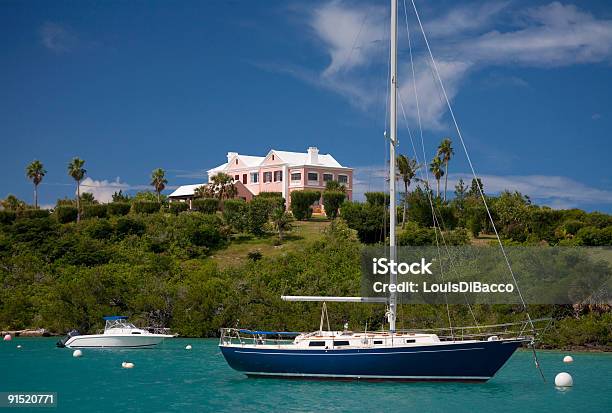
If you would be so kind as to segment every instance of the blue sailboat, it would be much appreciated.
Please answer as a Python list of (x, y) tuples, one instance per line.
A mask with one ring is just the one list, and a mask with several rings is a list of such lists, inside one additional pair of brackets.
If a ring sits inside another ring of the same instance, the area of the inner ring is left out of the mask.
[[(397, 295), (392, 291), (388, 297), (338, 297), (282, 296), (285, 301), (313, 301), (324, 302), (319, 330), (308, 333), (298, 333), (250, 330), (234, 328), (222, 328), (219, 347), (229, 366), (247, 376), (353, 380), (454, 381), (483, 382), (492, 378), (518, 348), (525, 344), (533, 344), (536, 332), (534, 322), (527, 313), (527, 319), (524, 323), (459, 328), (447, 336), (425, 331), (400, 331), (396, 330)], [(388, 307), (387, 316), (389, 327), (388, 331), (364, 332), (349, 331), (347, 325), (343, 331), (333, 331), (324, 329), (327, 302), (385, 303)], [(397, 101), (397, 1), (391, 0), (391, 26), (390, 99), (390, 153), (389, 174), (390, 198), (389, 253), (392, 260), (396, 258), (396, 185)], [(397, 284), (397, 273), (390, 275), (390, 284)]]

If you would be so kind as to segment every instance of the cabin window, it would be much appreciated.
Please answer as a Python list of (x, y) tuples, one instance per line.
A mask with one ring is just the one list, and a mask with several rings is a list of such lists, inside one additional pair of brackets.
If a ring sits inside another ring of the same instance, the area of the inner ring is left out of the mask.
[(297, 183), (301, 182), (301, 173), (299, 172), (295, 173), (291, 173), (291, 181)]
[(274, 181), (277, 182), (281, 182), (282, 180), (282, 171), (274, 171)]
[(376, 345), (377, 344), (383, 344), (383, 341), (381, 340), (375, 340), (372, 342)]
[(334, 346), (348, 346), (350, 345), (349, 341), (334, 341)]
[(263, 175), (263, 182), (265, 183), (272, 182), (272, 172), (264, 172)]
[(318, 173), (314, 172), (309, 172), (307, 176), (309, 182), (318, 182)]
[(259, 174), (256, 172), (250, 174), (251, 176), (251, 183), (258, 183), (258, 180)]
[(332, 181), (333, 179), (333, 174), (329, 173), (324, 173), (323, 176), (323, 181), (325, 182)]
[(404, 342), (409, 343), (414, 343), (417, 341), (414, 339), (406, 339), (406, 341)]
[(348, 184), (348, 176), (346, 175), (338, 175), (338, 182), (342, 184)]
[(325, 345), (325, 341), (310, 341), (309, 344), (310, 347), (324, 347)]

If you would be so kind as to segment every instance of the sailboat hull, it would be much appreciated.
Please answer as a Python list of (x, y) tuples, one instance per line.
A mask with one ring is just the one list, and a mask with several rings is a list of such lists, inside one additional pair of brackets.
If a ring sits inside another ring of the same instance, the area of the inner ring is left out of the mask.
[(446, 381), (487, 381), (502, 367), (524, 340), (501, 340), (421, 346), (324, 350), (256, 348), (258, 346), (242, 346), (220, 345), (222, 353), (231, 367), (249, 376), (353, 380)]

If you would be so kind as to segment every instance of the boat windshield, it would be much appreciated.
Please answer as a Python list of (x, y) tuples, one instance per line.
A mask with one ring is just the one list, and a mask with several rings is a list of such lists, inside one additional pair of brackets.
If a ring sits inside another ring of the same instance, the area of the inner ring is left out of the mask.
[(105, 330), (112, 329), (135, 329), (136, 327), (131, 323), (124, 319), (118, 319), (116, 320), (106, 320), (106, 323)]

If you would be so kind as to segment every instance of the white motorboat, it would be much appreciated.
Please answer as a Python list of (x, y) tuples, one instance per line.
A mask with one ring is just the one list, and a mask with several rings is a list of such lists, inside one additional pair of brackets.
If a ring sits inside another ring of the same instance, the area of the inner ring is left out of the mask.
[(66, 337), (56, 343), (58, 347), (77, 348), (148, 348), (153, 347), (167, 339), (176, 336), (168, 333), (168, 329), (141, 329), (128, 322), (126, 316), (108, 316), (103, 318), (106, 322), (103, 334), (81, 335), (75, 330), (71, 331)]

